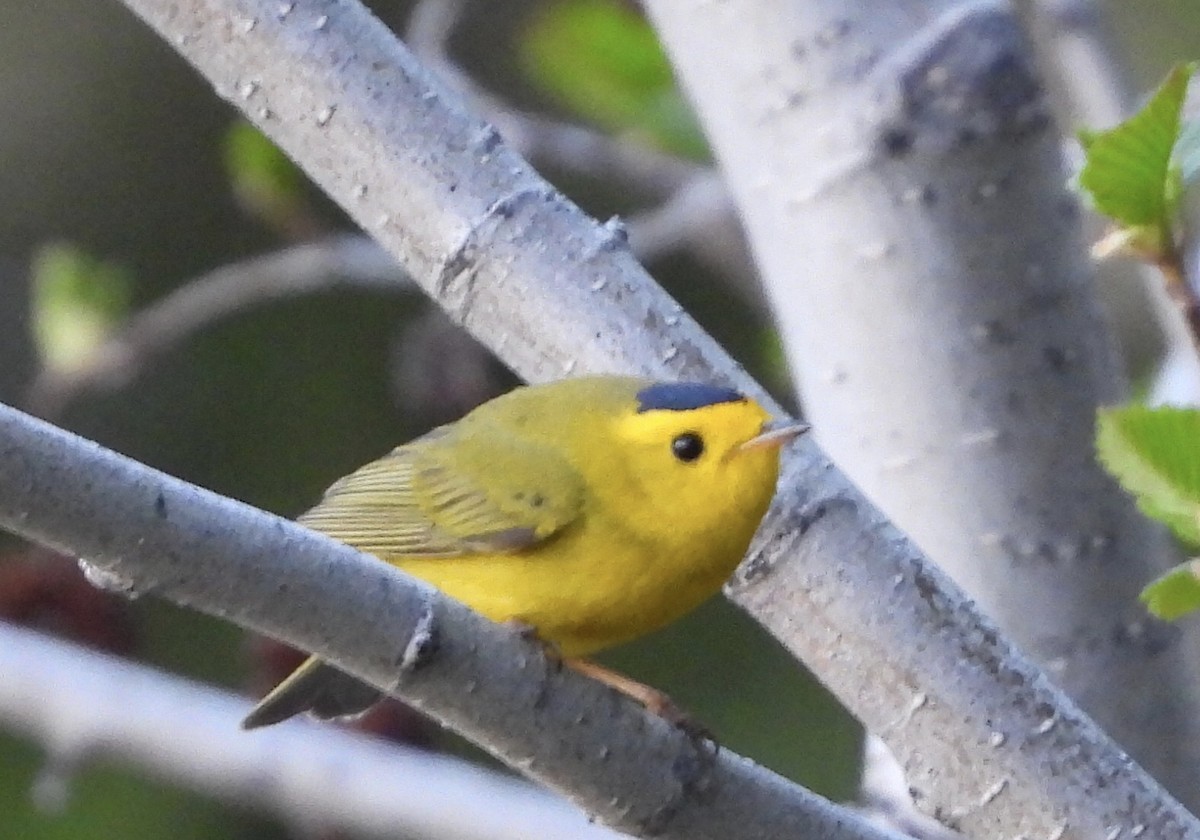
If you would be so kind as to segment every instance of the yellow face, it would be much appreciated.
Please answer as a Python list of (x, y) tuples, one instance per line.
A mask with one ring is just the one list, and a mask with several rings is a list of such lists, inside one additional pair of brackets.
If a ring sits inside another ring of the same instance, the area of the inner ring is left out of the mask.
[(696, 383), (658, 383), (630, 377), (593, 377), (566, 380), (519, 390), (493, 401), (460, 423), (460, 428), (477, 422), (484, 431), (493, 423), (556, 449), (579, 475), (590, 500), (584, 506), (586, 518), (616, 536), (639, 541), (647, 550), (680, 552), (734, 550), (741, 552), (775, 492), (781, 439), (759, 447), (741, 448), (762, 433), (769, 415), (757, 403), (729, 389)]
[[(763, 433), (769, 416), (757, 403), (728, 391), (702, 386), (654, 386), (662, 390), (656, 395), (659, 399), (643, 399), (635, 410), (621, 414), (615, 421), (616, 452), (605, 469), (611, 479), (604, 484), (619, 489), (628, 520), (650, 533), (687, 532), (694, 536), (754, 529), (773, 495), (778, 473), (779, 443), (747, 448), (743, 446)], [(672, 388), (690, 389), (675, 400)]]

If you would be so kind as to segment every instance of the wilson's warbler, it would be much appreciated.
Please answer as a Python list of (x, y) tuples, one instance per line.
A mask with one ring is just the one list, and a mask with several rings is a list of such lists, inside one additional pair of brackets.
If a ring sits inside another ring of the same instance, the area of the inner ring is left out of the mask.
[[(717, 591), (742, 558), (775, 490), (781, 445), (807, 427), (773, 424), (760, 405), (732, 390), (703, 384), (668, 384), (627, 377), (597, 376), (520, 388), (483, 405), (455, 423), (435, 429), (334, 483), (300, 522), (420, 577), (492, 620), (524, 625), (583, 671), (632, 694), (653, 708), (665, 696), (595, 665), (571, 660), (649, 633), (684, 615)], [(245, 729), (271, 724), (306, 710), (326, 718), (361, 712), (379, 698), (379, 693), (312, 656), (263, 699), (243, 723)]]

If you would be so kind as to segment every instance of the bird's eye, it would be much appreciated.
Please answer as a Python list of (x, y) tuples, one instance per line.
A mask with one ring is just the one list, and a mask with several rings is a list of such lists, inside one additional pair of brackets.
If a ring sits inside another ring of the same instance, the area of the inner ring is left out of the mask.
[(688, 432), (679, 435), (673, 439), (671, 446), (674, 456), (679, 460), (686, 463), (694, 461), (702, 455), (704, 450), (704, 442), (698, 434), (692, 432)]

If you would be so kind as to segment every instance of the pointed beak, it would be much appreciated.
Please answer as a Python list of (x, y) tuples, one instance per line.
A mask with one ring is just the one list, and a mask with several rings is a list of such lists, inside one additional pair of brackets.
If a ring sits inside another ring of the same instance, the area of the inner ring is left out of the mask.
[(790, 420), (768, 421), (764, 423), (760, 433), (736, 447), (735, 451), (740, 452), (751, 450), (767, 448), (779, 448), (810, 429), (810, 425)]

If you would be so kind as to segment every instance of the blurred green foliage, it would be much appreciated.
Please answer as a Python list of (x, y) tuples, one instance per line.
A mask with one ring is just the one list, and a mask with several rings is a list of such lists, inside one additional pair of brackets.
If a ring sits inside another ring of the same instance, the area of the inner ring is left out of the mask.
[(224, 162), (232, 189), (243, 207), (250, 215), (259, 217), (273, 227), (279, 229), (287, 229), (287, 220), (296, 215), (304, 202), (306, 178), (298, 167), (270, 140), (252, 124), (244, 120), (236, 120), (226, 132), (224, 147)]
[(532, 80), (576, 114), (610, 131), (629, 134), (671, 152), (697, 159), (707, 158), (707, 147), (696, 119), (675, 83), (669, 63), (651, 27), (637, 11), (618, 0), (569, 0), (544, 5), (532, 20), (519, 45), (523, 63)]
[[(1177, 538), (1194, 550), (1200, 543), (1200, 410), (1169, 407), (1152, 408), (1139, 404), (1101, 410), (1097, 426), (1097, 450), (1102, 463), (1136, 499), (1139, 507), (1149, 516), (1168, 525)], [(1149, 584), (1142, 594), (1142, 600), (1153, 613), (1164, 619), (1175, 619), (1200, 607), (1200, 586), (1195, 577), (1193, 564), (1187, 562)]]
[(129, 305), (132, 276), (126, 268), (91, 257), (77, 247), (64, 243), (44, 245), (33, 258), (31, 266), (31, 321), (40, 359), (45, 367), (62, 372), (78, 369), (107, 336), (114, 325), (125, 315)]
[(229, 840), (263, 840), (284, 836), (258, 818), (194, 794), (166, 786), (126, 768), (100, 765), (83, 767), (66, 777), (65, 800), (43, 808), (33, 806), (33, 790), (42, 783), (52, 787), (57, 783), (40, 776), (46, 764), (40, 749), (0, 733), (0, 824), (3, 837), (26, 840), (107, 840), (169, 837), (173, 840), (212, 840), (219, 837)]

